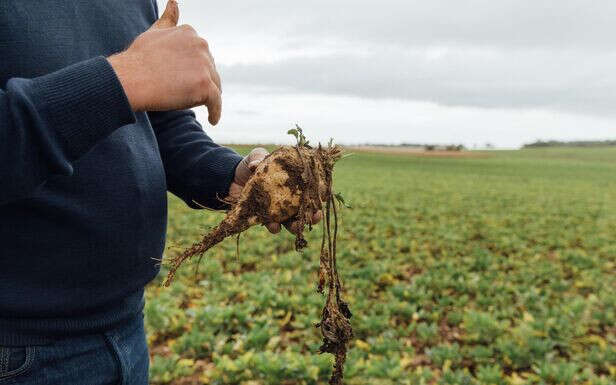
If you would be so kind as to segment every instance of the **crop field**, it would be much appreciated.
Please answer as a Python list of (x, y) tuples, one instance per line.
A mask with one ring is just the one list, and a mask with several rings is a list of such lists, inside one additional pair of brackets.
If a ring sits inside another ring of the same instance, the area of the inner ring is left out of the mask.
[[(361, 152), (340, 161), (336, 167), (335, 190), (342, 192), (351, 209), (343, 208), (338, 245), (338, 266), (353, 316), (354, 340), (350, 346), (345, 373), (346, 384), (616, 384), (616, 148), (571, 149), (554, 148), (528, 150), (479, 152), (459, 158)], [(241, 236), (238, 255), (235, 239), (228, 239), (205, 255), (197, 273), (192, 263), (182, 267), (170, 288), (161, 287), (166, 268), (148, 288), (145, 315), (151, 354), (151, 382), (155, 384), (326, 384), (332, 367), (332, 355), (316, 355), (322, 339), (316, 327), (325, 298), (316, 292), (321, 228), (319, 224), (308, 236), (309, 247), (302, 253), (294, 251), (294, 238), (286, 232), (273, 236), (263, 228), (250, 229)], [(170, 195), (167, 257), (173, 256), (222, 219), (223, 213), (192, 210)]]

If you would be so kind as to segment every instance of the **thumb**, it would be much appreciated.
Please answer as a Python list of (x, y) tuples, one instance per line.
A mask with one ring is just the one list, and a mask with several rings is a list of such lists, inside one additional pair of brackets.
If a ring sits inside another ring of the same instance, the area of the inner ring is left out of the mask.
[(177, 0), (168, 0), (166, 8), (164, 12), (158, 20), (153, 24), (152, 28), (158, 28), (156, 29), (165, 28), (171, 28), (177, 26), (179, 18), (179, 9), (178, 5)]

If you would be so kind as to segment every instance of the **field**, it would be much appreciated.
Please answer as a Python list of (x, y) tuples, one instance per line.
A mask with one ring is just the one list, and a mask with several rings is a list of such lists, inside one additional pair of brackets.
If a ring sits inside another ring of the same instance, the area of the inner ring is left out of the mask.
[[(481, 152), (479, 157), (443, 158), (397, 154), (360, 152), (339, 162), (335, 178), (336, 188), (354, 208), (343, 209), (338, 264), (352, 311), (356, 339), (352, 343), (346, 369), (347, 384), (615, 384), (616, 372), (616, 148), (574, 149), (547, 149)], [(148, 288), (145, 313), (152, 358), (151, 379), (154, 384), (326, 384), (332, 361), (330, 355), (316, 355), (321, 336), (315, 327), (324, 299), (315, 290), (321, 227), (317, 226), (308, 237), (309, 246), (302, 255), (294, 251), (291, 234), (272, 236), (260, 227), (242, 234), (238, 257), (234, 239), (227, 240), (206, 255), (196, 275), (192, 264), (184, 267), (170, 289), (160, 287), (166, 268)], [(170, 197), (168, 257), (198, 238), (200, 233), (223, 218), (221, 213), (190, 210), (175, 198)]]

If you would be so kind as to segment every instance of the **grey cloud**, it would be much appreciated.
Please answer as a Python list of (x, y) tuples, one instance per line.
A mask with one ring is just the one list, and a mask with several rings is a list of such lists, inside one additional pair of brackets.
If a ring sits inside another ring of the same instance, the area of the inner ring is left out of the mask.
[[(616, 120), (613, 112), (616, 101), (616, 51), (614, 41), (616, 29), (616, 0), (321, 0), (303, 1), (263, 0), (259, 1), (233, 0), (217, 1), (181, 0), (181, 23), (190, 23), (211, 42), (225, 86), (225, 112), (222, 130), (211, 131), (231, 142), (277, 141), (282, 131), (297, 119), (327, 139), (334, 131), (337, 139), (351, 143), (397, 141), (484, 143), (488, 141), (512, 147), (538, 138), (570, 139), (611, 137)], [(324, 95), (352, 95), (358, 98), (328, 97)], [(440, 106), (480, 107), (476, 108), (444, 108)], [(202, 119), (206, 119), (205, 109), (199, 109)], [(433, 102), (437, 104), (411, 103), (407, 101)], [(162, 9), (166, 0), (159, 0)]]
[(519, 48), (539, 47), (573, 47), (586, 50), (601, 49), (614, 50), (614, 20), (616, 16), (616, 1), (561, 0), (392, 0), (368, 1), (351, 0), (290, 2), (277, 0), (267, 0), (256, 2), (241, 1), (205, 2), (198, 0), (189, 0), (182, 3), (186, 20), (202, 24), (206, 30), (216, 34), (218, 30), (241, 35), (256, 33), (274, 33), (306, 40), (306, 44), (317, 44), (324, 39), (335, 38), (366, 43), (413, 46), (446, 45)]
[(363, 55), (341, 54), (316, 57), (300, 57), (274, 63), (242, 64), (222, 67), (221, 71), (226, 82), (272, 87), (284, 91), (347, 95), (369, 98), (386, 98), (433, 102), (443, 105), (494, 108), (545, 108), (591, 114), (614, 115), (616, 100), (616, 55), (611, 53), (586, 55), (568, 51), (543, 51), (539, 50), (509, 51), (476, 49), (472, 50), (451, 50), (432, 57), (423, 51), (406, 51), (386, 50)]
[(261, 115), (261, 113), (259, 111), (247, 109), (237, 109), (233, 111), (236, 114), (240, 116), (245, 116), (252, 117)]
[(595, 115), (613, 115), (616, 98), (616, 51), (614, 41), (616, 30), (616, 1), (560, 0), (393, 0), (367, 1), (350, 0), (289, 2), (280, 0), (205, 2), (201, 0), (182, 0), (182, 22), (194, 24), (204, 36), (224, 37), (226, 41), (247, 41), (256, 36), (275, 37), (279, 47), (268, 46), (269, 51), (292, 52), (293, 58), (278, 62), (257, 63), (248, 55), (241, 65), (221, 66), (224, 83), (258, 85), (296, 93), (314, 93), (433, 102), (442, 105), (493, 108), (542, 108)]

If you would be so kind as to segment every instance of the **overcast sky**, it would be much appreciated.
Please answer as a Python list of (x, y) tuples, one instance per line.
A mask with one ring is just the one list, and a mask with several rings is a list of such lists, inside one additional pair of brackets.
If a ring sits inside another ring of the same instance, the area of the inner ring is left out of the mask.
[[(296, 123), (302, 125), (311, 138), (325, 140), (332, 135), (340, 143), (460, 143), (483, 146), (487, 142), (503, 147), (513, 147), (539, 139), (604, 139), (616, 137), (616, 0), (464, 0), (296, 1), (180, 0), (181, 23), (192, 24), (209, 42), (223, 80), (223, 116), (220, 124), (213, 128), (208, 125), (204, 108), (196, 110), (207, 132), (218, 141), (228, 143), (284, 142), (286, 130)], [(162, 10), (166, 1), (158, 1)]]

